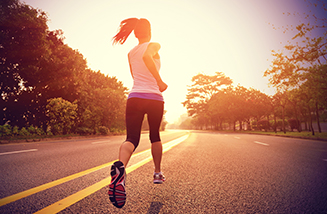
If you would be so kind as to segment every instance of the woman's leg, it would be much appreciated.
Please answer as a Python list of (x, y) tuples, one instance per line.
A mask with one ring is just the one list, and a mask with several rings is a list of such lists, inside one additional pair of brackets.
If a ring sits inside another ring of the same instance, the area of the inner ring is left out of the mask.
[(119, 152), (119, 160), (125, 165), (123, 166), (127, 166), (127, 165), (132, 154), (135, 148), (134, 144), (130, 143), (132, 142), (126, 141), (121, 145)]
[(132, 98), (127, 100), (126, 111), (126, 128), (127, 132), (126, 141), (121, 145), (119, 153), (119, 160), (123, 163), (126, 167), (132, 154), (137, 147), (139, 143), (141, 131), (141, 129), (145, 113), (143, 109), (144, 104), (142, 99)]
[(126, 173), (125, 169), (134, 150), (135, 150), (139, 143), (141, 127), (144, 115), (140, 108), (142, 103), (135, 99), (128, 99), (126, 107), (126, 119), (127, 137), (126, 141), (122, 143), (120, 147), (119, 154), (119, 161), (117, 161), (112, 165), (110, 175), (111, 173), (111, 182), (109, 185), (109, 190), (108, 192), (110, 200), (115, 207), (121, 208), (124, 206), (126, 199), (125, 183)]
[(161, 172), (161, 168), (162, 152), (162, 145), (161, 141), (157, 141), (157, 142), (152, 143), (151, 148), (152, 155), (154, 163), (155, 170), (153, 170), (157, 173)]
[(151, 108), (147, 110), (150, 133), (150, 139), (152, 144), (151, 149), (152, 154), (155, 168), (155, 172), (157, 173), (161, 172), (162, 149), (162, 145), (159, 132), (164, 110), (164, 103), (159, 101), (151, 101)]

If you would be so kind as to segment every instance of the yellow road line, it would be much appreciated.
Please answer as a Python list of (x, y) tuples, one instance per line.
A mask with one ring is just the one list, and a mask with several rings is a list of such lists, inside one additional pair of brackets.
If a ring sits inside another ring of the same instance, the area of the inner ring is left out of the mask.
[[(13, 202), (29, 196), (42, 191), (50, 188), (64, 183), (80, 177), (110, 166), (117, 160), (115, 160), (108, 163), (89, 169), (69, 176), (50, 182), (27, 190), (7, 197), (0, 199), (0, 207)], [(145, 153), (150, 151), (150, 149), (143, 151), (135, 154), (131, 157)], [(163, 144), (164, 145), (169, 144), (173, 141)]]
[[(80, 191), (61, 200), (41, 210), (40, 210), (34, 214), (40, 214), (57, 213), (74, 204), (97, 191), (110, 184), (111, 179), (112, 178), (108, 177), (99, 182), (92, 185)], [(175, 146), (184, 141), (188, 138), (189, 134), (186, 135), (167, 143), (163, 145), (168, 145), (163, 149), (163, 153), (171, 149)], [(133, 171), (147, 163), (151, 161), (152, 157), (151, 156), (131, 166), (126, 169), (126, 174), (127, 174)]]
[(72, 180), (85, 175), (96, 171), (112, 165), (115, 161), (114, 161), (107, 163), (90, 169), (71, 175), (45, 184), (39, 186), (10, 196), (0, 199), (0, 207), (9, 203), (13, 202), (31, 195), (50, 188), (61, 184)]

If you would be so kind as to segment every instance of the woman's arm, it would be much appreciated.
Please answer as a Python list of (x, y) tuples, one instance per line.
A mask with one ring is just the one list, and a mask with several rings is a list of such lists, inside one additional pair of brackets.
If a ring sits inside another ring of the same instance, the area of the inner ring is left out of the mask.
[(128, 55), (128, 59), (130, 70), (131, 75), (134, 80), (134, 77), (132, 71), (132, 67), (131, 66), (129, 54)]
[(147, 48), (143, 56), (143, 60), (148, 69), (156, 80), (159, 87), (159, 90), (162, 92), (166, 90), (168, 86), (162, 80), (156, 67), (153, 57), (157, 54), (161, 47), (159, 43), (150, 43)]

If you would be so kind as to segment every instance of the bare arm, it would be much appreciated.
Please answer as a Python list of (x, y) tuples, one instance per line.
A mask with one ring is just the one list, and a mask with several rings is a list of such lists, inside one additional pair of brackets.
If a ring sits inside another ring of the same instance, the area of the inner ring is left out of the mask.
[(128, 54), (128, 59), (130, 70), (131, 75), (134, 80), (133, 72), (132, 74), (132, 69), (130, 61), (130, 58)]
[(146, 66), (156, 80), (159, 87), (159, 90), (162, 92), (166, 90), (168, 86), (163, 82), (155, 65), (155, 63), (153, 57), (158, 54), (158, 50), (159, 51), (161, 46), (160, 45), (159, 43), (150, 43), (147, 48), (143, 56), (143, 60)]

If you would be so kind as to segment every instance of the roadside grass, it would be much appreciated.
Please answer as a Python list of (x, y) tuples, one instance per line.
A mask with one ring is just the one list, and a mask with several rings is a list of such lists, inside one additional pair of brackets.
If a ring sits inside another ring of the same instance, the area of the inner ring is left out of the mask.
[(267, 132), (263, 131), (233, 131), (231, 132), (238, 133), (242, 133), (257, 134), (270, 135), (274, 136), (291, 137), (307, 139), (322, 140), (323, 140), (327, 141), (327, 132), (324, 132), (320, 133), (315, 131), (315, 135), (312, 135), (312, 132), (306, 131), (299, 132), (295, 131), (291, 132), (289, 131), (285, 133), (281, 131), (276, 132), (268, 131)]
[(37, 136), (39, 135), (19, 136), (13, 136), (1, 137), (0, 140), (0, 144), (17, 143), (31, 142), (48, 141), (56, 140), (69, 139), (87, 138), (100, 137), (112, 136), (116, 135), (120, 135), (125, 134), (125, 131), (114, 131), (116, 132), (111, 132), (105, 135), (97, 134), (83, 135), (77, 134), (57, 135), (43, 135)]
[(65, 139), (69, 139), (80, 136), (81, 135), (72, 134), (69, 134), (65, 135), (38, 135), (20, 136), (11, 136), (1, 137), (0, 140), (0, 144), (2, 144), (14, 142), (36, 142), (46, 140)]

